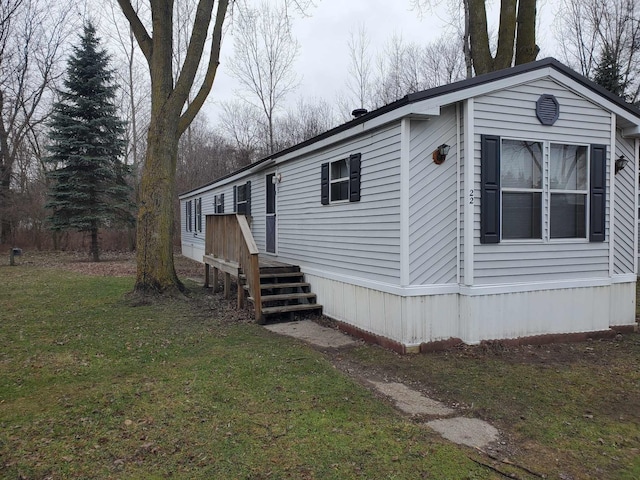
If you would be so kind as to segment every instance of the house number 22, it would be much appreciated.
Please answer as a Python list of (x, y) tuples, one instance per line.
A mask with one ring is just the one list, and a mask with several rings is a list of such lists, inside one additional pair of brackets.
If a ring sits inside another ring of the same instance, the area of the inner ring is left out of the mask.
[(472, 188), (469, 192), (469, 204), (472, 205), (474, 204), (474, 191)]

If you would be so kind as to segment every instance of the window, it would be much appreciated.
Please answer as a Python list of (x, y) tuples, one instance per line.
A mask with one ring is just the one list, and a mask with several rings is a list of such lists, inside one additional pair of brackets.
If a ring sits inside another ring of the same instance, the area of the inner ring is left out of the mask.
[(593, 242), (605, 241), (606, 186), (606, 145), (576, 145), (502, 138), (495, 136), (483, 135), (481, 141), (481, 226), (480, 243), (498, 243), (503, 240), (519, 240), (588, 239)]
[(249, 216), (251, 215), (251, 182), (247, 181), (246, 183), (238, 186), (234, 186), (234, 210), (235, 212)]
[(501, 182), (502, 186), (502, 239), (542, 239), (542, 144), (538, 142), (530, 142), (518, 140), (502, 140)]
[(214, 198), (214, 213), (224, 213), (224, 194), (219, 194), (221, 195), (215, 195)]
[(587, 223), (586, 214), (588, 187), (588, 150), (586, 146), (551, 144), (550, 155), (550, 238), (586, 238), (586, 227)]
[(202, 232), (202, 198), (197, 198), (192, 202), (194, 203), (195, 217), (194, 224), (196, 232)]
[(185, 203), (185, 228), (187, 232), (191, 232), (193, 228), (192, 227), (192, 201), (190, 200)]
[(349, 194), (349, 171), (347, 159), (341, 159), (330, 164), (330, 201), (332, 202), (348, 200)]
[(325, 205), (338, 202), (356, 202), (360, 200), (360, 183), (361, 153), (353, 154), (348, 158), (341, 159), (321, 165), (321, 203)]

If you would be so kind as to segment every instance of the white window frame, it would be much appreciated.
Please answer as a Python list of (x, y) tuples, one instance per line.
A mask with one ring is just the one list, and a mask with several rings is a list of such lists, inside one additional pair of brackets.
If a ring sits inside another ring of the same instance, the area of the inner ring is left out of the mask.
[[(247, 199), (247, 187), (246, 183), (244, 183), (239, 185), (236, 188), (236, 212), (240, 212), (241, 208), (240, 207), (241, 205), (245, 205), (244, 209), (246, 213), (246, 206), (248, 202)], [(240, 193), (242, 189), (242, 191), (244, 196), (244, 200), (240, 200)]]
[(195, 230), (197, 233), (201, 233), (203, 229), (202, 226), (202, 198), (200, 197), (195, 199)]
[[(529, 139), (502, 137), (500, 139), (500, 173), (501, 177), (500, 182), (500, 242), (529, 243), (539, 243), (543, 241), (545, 237), (544, 212), (545, 210), (545, 154), (546, 146), (544, 141)], [(503, 144), (505, 140), (508, 141), (517, 141), (531, 143), (537, 143), (541, 145), (542, 160), (541, 173), (541, 188), (502, 187), (502, 173), (503, 151)], [(540, 237), (522, 238), (504, 238), (503, 205), (504, 207), (503, 193), (540, 193), (541, 200), (540, 211)]]
[[(336, 160), (329, 163), (329, 203), (342, 203), (349, 202), (349, 193), (350, 171), (350, 160), (348, 157)], [(342, 199), (333, 199), (333, 185), (339, 183), (346, 183), (347, 187), (347, 191), (346, 198)], [(347, 172), (346, 176), (335, 178), (333, 178), (333, 165), (340, 162), (345, 162)]]
[(192, 230), (192, 200), (188, 200), (190, 201), (185, 202), (185, 231), (187, 232), (191, 232)]
[[(581, 241), (588, 242), (590, 227), (589, 223), (590, 201), (590, 194), (591, 156), (591, 149), (589, 144), (550, 141), (548, 144), (548, 175), (549, 183), (546, 201), (548, 206), (549, 217), (548, 236), (550, 242), (572, 242)], [(586, 188), (582, 190), (558, 189), (551, 188), (551, 181), (550, 177), (551, 167), (551, 145), (584, 147), (586, 150)], [(569, 194), (584, 195), (585, 199), (585, 214), (584, 222), (585, 234), (581, 237), (551, 237), (551, 223), (553, 213), (551, 209), (551, 197), (553, 193), (560, 194)]]
[[(503, 187), (501, 177), (500, 192), (500, 243), (589, 243), (590, 222), (591, 154), (591, 145), (583, 143), (577, 143), (562, 141), (557, 141), (508, 137), (500, 137), (500, 151), (501, 173), (504, 159), (502, 145), (504, 140), (538, 143), (542, 144), (542, 154), (541, 189), (535, 189)], [(503, 199), (503, 192), (510, 193), (536, 193), (540, 192), (542, 201), (541, 210), (541, 238), (526, 238), (518, 239), (504, 238)], [(576, 190), (552, 189), (550, 176), (551, 168), (551, 145), (568, 145), (586, 148), (586, 189)], [(551, 197), (552, 193), (580, 194), (585, 196), (585, 237), (573, 237), (551, 238)], [(545, 214), (548, 214), (548, 221), (545, 223)]]

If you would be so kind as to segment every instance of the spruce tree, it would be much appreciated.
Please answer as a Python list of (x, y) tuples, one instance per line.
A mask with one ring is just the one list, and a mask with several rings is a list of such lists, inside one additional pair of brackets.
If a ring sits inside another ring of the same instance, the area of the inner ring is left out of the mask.
[(49, 175), (53, 181), (46, 207), (51, 209), (50, 225), (53, 230), (73, 230), (89, 233), (91, 237), (90, 256), (95, 261), (99, 261), (99, 229), (107, 227), (113, 227), (133, 223), (131, 195), (131, 189), (125, 181), (130, 169), (121, 161), (125, 149), (124, 124), (118, 117), (115, 103), (116, 87), (113, 83), (113, 72), (109, 67), (109, 55), (101, 46), (93, 25), (89, 23), (84, 27), (79, 46), (75, 46), (68, 60), (63, 90), (59, 91), (59, 101), (54, 104), (49, 133), (50, 140), (49, 155), (45, 160), (53, 167)]
[(593, 81), (614, 94), (624, 98), (627, 85), (621, 72), (621, 68), (617, 57), (609, 47), (605, 46), (598, 64), (594, 73)]

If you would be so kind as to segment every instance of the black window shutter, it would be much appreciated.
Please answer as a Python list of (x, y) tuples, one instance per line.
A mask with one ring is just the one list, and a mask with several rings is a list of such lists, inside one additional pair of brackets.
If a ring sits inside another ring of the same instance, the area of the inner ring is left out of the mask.
[(606, 189), (606, 145), (591, 145), (590, 186), (590, 223), (589, 242), (603, 242), (605, 238)]
[[(484, 244), (499, 243), (500, 239), (500, 137), (487, 135), (481, 136), (481, 226), (480, 241)], [(467, 190), (474, 188), (468, 185)], [(474, 221), (471, 219), (465, 219), (465, 221)]]
[(236, 212), (237, 210), (237, 186), (234, 185), (233, 190), (233, 212)]
[(321, 165), (321, 204), (325, 205), (329, 204), (329, 163), (325, 163)]
[(197, 231), (200, 232), (202, 231), (202, 198), (198, 198), (196, 201), (197, 215)]
[(251, 216), (251, 181), (247, 181), (246, 184), (246, 214), (247, 216)]
[(349, 202), (355, 202), (360, 201), (360, 192), (361, 154), (357, 153), (350, 156), (349, 163)]
[(219, 209), (218, 213), (224, 213), (224, 193), (220, 195), (219, 202)]

